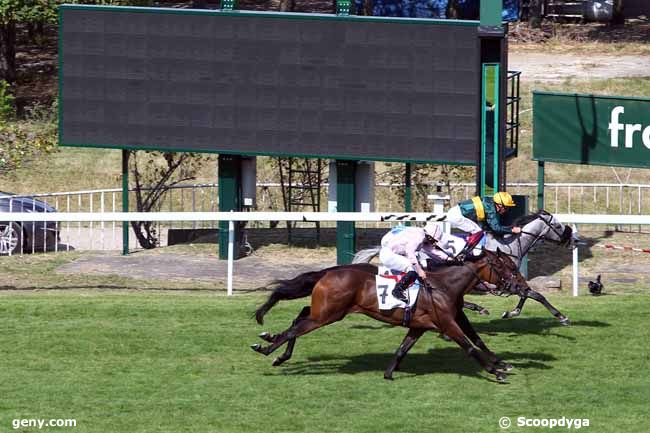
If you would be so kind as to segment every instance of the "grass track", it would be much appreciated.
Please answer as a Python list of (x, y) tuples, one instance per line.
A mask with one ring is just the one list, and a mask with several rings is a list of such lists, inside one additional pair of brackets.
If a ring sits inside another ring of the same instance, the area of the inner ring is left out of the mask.
[[(650, 297), (641, 295), (569, 298), (560, 295), (550, 298), (575, 324), (569, 328), (560, 327), (540, 306), (529, 304), (520, 319), (505, 321), (496, 318), (502, 309), (514, 305), (514, 299), (478, 298), (494, 312), (490, 317), (469, 316), (489, 346), (517, 366), (507, 385), (495, 383), (455, 346), (430, 334), (422, 338), (407, 357), (394, 382), (384, 381), (382, 373), (405, 332), (357, 315), (300, 339), (292, 360), (280, 368), (271, 367), (272, 357), (265, 358), (247, 348), (261, 330), (284, 330), (304, 303), (300, 301), (281, 303), (267, 315), (265, 327), (256, 326), (249, 315), (264, 298), (247, 294), (230, 299), (213, 294), (100, 293), (96, 291), (65, 293), (31, 292), (0, 294), (0, 343), (3, 367), (0, 371), (0, 432), (11, 431), (12, 418), (76, 418), (77, 428), (51, 430), (59, 432), (109, 433), (166, 432), (495, 432), (500, 416), (590, 418), (589, 432), (647, 431), (644, 416), (650, 396), (650, 379), (647, 375)], [(513, 427), (509, 431), (538, 431)]]

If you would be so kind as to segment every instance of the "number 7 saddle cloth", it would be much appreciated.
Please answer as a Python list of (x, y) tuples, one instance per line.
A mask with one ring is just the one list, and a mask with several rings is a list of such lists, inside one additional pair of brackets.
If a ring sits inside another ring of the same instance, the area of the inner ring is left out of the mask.
[[(378, 276), (376, 274), (376, 286), (378, 302), (380, 310), (389, 310), (397, 308), (404, 308), (406, 304), (392, 296), (392, 291), (396, 283), (406, 274), (401, 272), (394, 272), (383, 266), (379, 266)], [(420, 288), (420, 283), (418, 279), (408, 287), (408, 292), (409, 306), (413, 307), (416, 303)]]

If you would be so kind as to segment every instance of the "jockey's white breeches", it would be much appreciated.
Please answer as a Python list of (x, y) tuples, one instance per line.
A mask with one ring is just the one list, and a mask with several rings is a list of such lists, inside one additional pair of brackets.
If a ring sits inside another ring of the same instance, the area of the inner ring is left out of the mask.
[(446, 221), (450, 223), (453, 228), (457, 228), (467, 233), (473, 234), (478, 232), (483, 229), (476, 223), (470, 219), (463, 216), (459, 206), (454, 206), (447, 211), (446, 217)]
[(416, 270), (409, 259), (401, 255), (394, 253), (390, 248), (382, 247), (379, 254), (379, 259), (382, 264), (386, 267), (392, 270), (402, 272), (407, 272)]

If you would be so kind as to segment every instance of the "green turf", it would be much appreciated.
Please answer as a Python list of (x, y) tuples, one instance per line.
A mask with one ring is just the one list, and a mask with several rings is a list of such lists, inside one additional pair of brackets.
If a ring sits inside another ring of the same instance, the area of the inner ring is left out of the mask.
[[(553, 302), (574, 321), (572, 327), (561, 327), (540, 306), (528, 304), (522, 317), (504, 322), (497, 315), (516, 299), (472, 298), (493, 310), (489, 317), (469, 316), (489, 346), (516, 366), (508, 384), (497, 384), (453, 344), (426, 334), (410, 353), (393, 383), (383, 380), (383, 372), (405, 332), (358, 315), (299, 339), (293, 359), (280, 368), (271, 367), (273, 356), (266, 358), (248, 348), (261, 330), (279, 331), (289, 324), (304, 302), (300, 301), (281, 303), (267, 315), (267, 323), (261, 328), (249, 316), (263, 298), (246, 294), (229, 299), (217, 294), (103, 293), (96, 291), (66, 293), (25, 291), (0, 294), (0, 345), (2, 352), (0, 375), (0, 432), (11, 431), (12, 418), (76, 418), (76, 429), (59, 428), (48, 431), (93, 433), (182, 432), (500, 432), (497, 423), (501, 416), (551, 417), (590, 418), (589, 432), (647, 431), (645, 416), (650, 395), (648, 336), (650, 296), (550, 297)], [(508, 431), (549, 431), (514, 426)]]

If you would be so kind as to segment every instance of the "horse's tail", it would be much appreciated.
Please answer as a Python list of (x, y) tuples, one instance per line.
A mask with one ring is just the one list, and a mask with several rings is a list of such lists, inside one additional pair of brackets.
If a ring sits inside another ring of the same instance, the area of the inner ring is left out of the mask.
[(267, 287), (274, 289), (265, 303), (256, 310), (255, 315), (256, 320), (259, 324), (263, 324), (263, 317), (275, 304), (281, 300), (290, 300), (310, 296), (317, 282), (324, 276), (326, 272), (333, 268), (328, 268), (320, 271), (312, 271), (301, 274), (291, 279), (283, 280), (275, 280)]
[(353, 264), (364, 263), (369, 263), (373, 258), (379, 254), (382, 247), (378, 246), (372, 248), (361, 250), (355, 254), (352, 262)]

